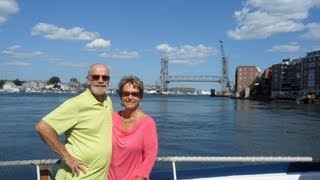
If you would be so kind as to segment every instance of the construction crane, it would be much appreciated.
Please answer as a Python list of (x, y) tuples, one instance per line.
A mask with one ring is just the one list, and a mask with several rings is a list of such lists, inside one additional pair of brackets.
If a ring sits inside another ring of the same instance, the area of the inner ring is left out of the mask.
[(230, 93), (231, 89), (230, 85), (228, 69), (228, 61), (226, 56), (224, 50), (223, 44), (221, 40), (219, 40), (220, 44), (222, 59), (222, 68), (220, 84), (221, 84), (221, 89), (222, 93)]

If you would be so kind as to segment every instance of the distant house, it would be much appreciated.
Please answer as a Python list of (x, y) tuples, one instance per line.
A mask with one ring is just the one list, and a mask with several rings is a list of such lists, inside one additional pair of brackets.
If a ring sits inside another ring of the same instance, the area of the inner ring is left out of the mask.
[(20, 88), (17, 86), (12, 82), (5, 82), (5, 84), (3, 86), (3, 91), (8, 92), (20, 92)]
[(26, 81), (26, 82), (22, 84), (22, 88), (27, 91), (29, 91), (33, 90), (38, 91), (44, 89), (46, 85), (46, 82), (44, 81), (36, 80), (32, 80), (30, 81)]

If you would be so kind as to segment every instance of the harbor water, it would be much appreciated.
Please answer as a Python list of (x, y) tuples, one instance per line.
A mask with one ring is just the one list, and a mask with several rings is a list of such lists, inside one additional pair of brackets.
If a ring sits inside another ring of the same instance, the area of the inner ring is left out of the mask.
[[(159, 142), (159, 156), (310, 156), (319, 160), (320, 154), (320, 132), (320, 104), (303, 104), (276, 102), (266, 102), (234, 99), (222, 97), (217, 97), (186, 95), (145, 95), (141, 107), (156, 120)], [(77, 94), (49, 93), (0, 93), (0, 161), (43, 159), (58, 159), (57, 155), (50, 150), (42, 141), (34, 129), (35, 124), (45, 115), (66, 100)], [(21, 174), (33, 176), (35, 172), (35, 166), (15, 169), (0, 167), (0, 179), (20, 179)], [(118, 95), (110, 95), (115, 110), (122, 109)], [(166, 168), (157, 163), (155, 169)]]

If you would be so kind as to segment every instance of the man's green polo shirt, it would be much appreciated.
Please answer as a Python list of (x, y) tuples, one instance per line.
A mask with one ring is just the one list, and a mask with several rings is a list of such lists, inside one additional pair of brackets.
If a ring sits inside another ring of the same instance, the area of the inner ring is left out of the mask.
[[(43, 118), (60, 136), (64, 132), (66, 137), (66, 142), (65, 146), (69, 153), (75, 157), (85, 162), (89, 167), (87, 170), (86, 174), (81, 172), (78, 178), (74, 177), (72, 178), (75, 179), (106, 180), (112, 152), (112, 114), (113, 110), (111, 98), (109, 97), (102, 103), (96, 100), (88, 88), (86, 91), (77, 96), (67, 100), (61, 105)], [(71, 173), (69, 168), (63, 162), (56, 175), (56, 179), (71, 179)]]

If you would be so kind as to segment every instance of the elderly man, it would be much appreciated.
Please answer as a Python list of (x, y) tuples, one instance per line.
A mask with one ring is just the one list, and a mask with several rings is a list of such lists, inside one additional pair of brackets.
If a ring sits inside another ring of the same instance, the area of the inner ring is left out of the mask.
[[(45, 143), (63, 159), (62, 163), (56, 175), (56, 179), (75, 179), (106, 180), (112, 152), (112, 115), (113, 109), (111, 99), (106, 94), (110, 79), (108, 67), (103, 64), (94, 64), (90, 66), (87, 77), (88, 89), (84, 92), (75, 97), (68, 99), (64, 103), (48, 114), (37, 124), (35, 128)], [(65, 132), (66, 140), (65, 145), (59, 140), (59, 136)]]

